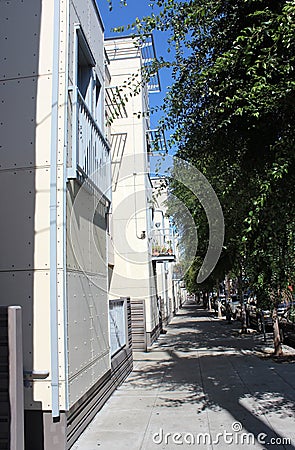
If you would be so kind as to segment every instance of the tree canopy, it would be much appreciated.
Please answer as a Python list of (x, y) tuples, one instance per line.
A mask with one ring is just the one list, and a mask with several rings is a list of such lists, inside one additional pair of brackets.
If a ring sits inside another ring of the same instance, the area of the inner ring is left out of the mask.
[[(177, 146), (177, 155), (195, 165), (207, 178), (215, 190), (223, 207), (226, 231), (224, 250), (211, 280), (224, 276), (225, 271), (242, 269), (245, 277), (253, 287), (270, 295), (283, 289), (294, 282), (294, 214), (295, 210), (293, 188), (295, 180), (294, 124), (295, 102), (294, 90), (295, 26), (295, 1), (247, 0), (230, 0), (219, 2), (208, 0), (177, 1), (173, 0), (154, 0), (150, 3), (161, 11), (137, 21), (134, 25), (142, 36), (156, 29), (170, 32), (169, 47), (174, 50), (175, 58), (171, 64), (159, 59), (153, 67), (158, 68), (166, 64), (172, 66), (174, 82), (167, 95), (162, 108), (164, 126), (174, 130), (171, 142)], [(201, 244), (195, 261), (187, 275), (189, 282), (193, 285), (205, 251), (208, 234), (205, 217), (197, 200), (184, 188), (172, 180), (171, 191), (186, 202), (195, 219)], [(175, 221), (180, 223), (181, 219), (174, 210)]]

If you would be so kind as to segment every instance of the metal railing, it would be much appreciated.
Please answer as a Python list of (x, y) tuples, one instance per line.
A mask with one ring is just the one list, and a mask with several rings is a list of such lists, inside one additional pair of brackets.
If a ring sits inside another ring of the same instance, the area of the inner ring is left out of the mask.
[(175, 241), (172, 229), (166, 228), (168, 229), (160, 228), (155, 228), (152, 233), (152, 237), (151, 241), (152, 245), (152, 258), (156, 260), (158, 259), (170, 261), (175, 261)]
[(175, 242), (174, 237), (172, 232), (169, 228), (165, 229), (161, 228), (156, 228), (153, 230), (152, 237), (152, 252), (153, 256), (157, 256), (160, 254), (175, 254)]
[(156, 129), (150, 129), (146, 131), (147, 140), (148, 148), (148, 152), (152, 155), (156, 154), (160, 156), (163, 155), (163, 156), (167, 154), (167, 147), (165, 135), (164, 131), (160, 128)]
[(109, 300), (109, 312), (110, 334), (110, 338), (111, 356), (113, 356), (122, 348), (127, 344), (127, 335), (126, 330), (127, 316), (127, 312), (125, 303), (125, 299), (121, 299), (117, 300)]
[(77, 178), (79, 175), (90, 180), (106, 198), (110, 199), (111, 191), (110, 147), (93, 117), (78, 88), (76, 86), (73, 90), (73, 109), (72, 132), (72, 149), (68, 172), (68, 178)]

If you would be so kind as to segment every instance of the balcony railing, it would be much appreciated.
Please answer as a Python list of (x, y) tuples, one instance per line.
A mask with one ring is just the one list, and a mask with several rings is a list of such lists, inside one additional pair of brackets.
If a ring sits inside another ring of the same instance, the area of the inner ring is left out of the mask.
[(157, 228), (153, 230), (152, 241), (152, 260), (160, 262), (173, 262), (176, 260), (175, 253), (175, 243), (173, 233), (170, 229), (163, 229)]
[(167, 153), (167, 149), (166, 140), (164, 132), (161, 128), (157, 129), (153, 129), (147, 130), (146, 134), (147, 138), (148, 153), (152, 155), (165, 156)]
[(72, 132), (72, 149), (70, 157), (68, 159), (68, 178), (79, 178), (88, 179), (109, 201), (111, 192), (110, 146), (104, 137), (77, 87), (73, 90), (73, 109)]
[(149, 93), (157, 93), (161, 91), (160, 79), (158, 71), (155, 71), (152, 67), (153, 62), (156, 60), (156, 55), (153, 37), (154, 36), (150, 35), (146, 36), (144, 41), (141, 45), (141, 48), (143, 64), (149, 76), (148, 89)]

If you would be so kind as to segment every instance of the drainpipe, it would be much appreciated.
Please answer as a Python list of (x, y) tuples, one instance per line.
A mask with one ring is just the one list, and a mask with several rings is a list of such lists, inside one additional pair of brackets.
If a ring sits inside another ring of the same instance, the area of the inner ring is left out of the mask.
[(65, 409), (69, 410), (69, 399), (68, 376), (68, 324), (67, 320), (68, 314), (67, 291), (67, 263), (66, 254), (67, 224), (66, 220), (67, 214), (67, 158), (68, 136), (68, 115), (69, 75), (69, 35), (70, 31), (69, 14), (70, 8), (69, 4), (70, 0), (66, 0), (66, 18), (67, 22), (66, 31), (66, 38), (67, 42), (66, 46), (65, 67), (65, 91), (64, 95), (65, 101), (64, 145), (64, 154), (63, 165), (64, 169), (63, 190), (63, 298), (64, 344), (64, 360), (65, 368), (64, 366), (65, 376)]
[(60, 19), (59, 6), (59, 0), (54, 0), (54, 19), (53, 42), (52, 88), (52, 102), (51, 125), (51, 146), (50, 169), (50, 316), (51, 338), (51, 384), (52, 406), (52, 416), (54, 421), (58, 421), (60, 416), (59, 405), (59, 372), (58, 349), (58, 316), (57, 293), (57, 157), (58, 135), (58, 94), (59, 72), (59, 40), (60, 28), (59, 23)]

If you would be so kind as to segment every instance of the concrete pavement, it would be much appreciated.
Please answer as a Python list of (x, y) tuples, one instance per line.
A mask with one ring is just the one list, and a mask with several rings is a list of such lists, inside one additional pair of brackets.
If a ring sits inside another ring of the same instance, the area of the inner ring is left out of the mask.
[[(148, 450), (181, 448), (186, 449), (198, 448), (203, 449), (295, 449), (295, 362), (276, 362), (269, 358), (264, 359), (255, 355), (254, 348), (259, 352), (267, 347), (257, 335), (239, 335), (237, 331), (238, 323), (227, 324), (225, 320), (216, 319), (207, 312), (193, 305), (188, 305), (182, 309), (167, 327), (167, 334), (161, 336), (149, 353), (136, 354), (133, 371), (125, 382), (114, 394), (105, 405), (72, 448), (74, 450)], [(287, 352), (294, 353), (290, 348), (286, 348)]]

